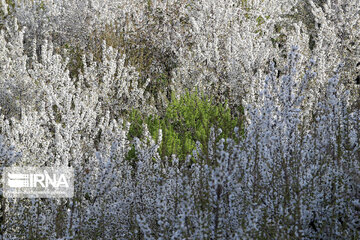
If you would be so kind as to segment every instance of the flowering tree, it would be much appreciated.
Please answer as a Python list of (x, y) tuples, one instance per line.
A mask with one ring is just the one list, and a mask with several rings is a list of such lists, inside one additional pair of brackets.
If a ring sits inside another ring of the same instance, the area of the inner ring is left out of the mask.
[[(360, 141), (360, 109), (357, 104), (359, 53), (359, 1), (288, 1), (284, 4), (274, 0), (254, 1), (237, 0), (123, 1), (23, 1), (1, 0), (0, 10), (0, 174), (7, 166), (72, 166), (75, 171), (74, 197), (69, 199), (5, 198), (0, 190), (0, 239), (262, 239), (358, 239), (360, 234)], [(134, 110), (147, 117), (156, 115), (158, 121), (135, 123), (129, 114)], [(217, 120), (224, 129), (213, 128), (211, 120), (195, 124), (209, 116), (219, 116)], [(196, 99), (198, 91), (214, 98), (205, 105)], [(189, 90), (194, 92), (191, 98), (179, 98)], [(167, 111), (180, 121), (168, 121)], [(242, 122), (233, 129), (235, 115)], [(187, 104), (185, 114), (181, 114), (182, 103)], [(133, 132), (141, 128), (141, 134), (134, 136)], [(227, 114), (218, 114), (221, 108)]]

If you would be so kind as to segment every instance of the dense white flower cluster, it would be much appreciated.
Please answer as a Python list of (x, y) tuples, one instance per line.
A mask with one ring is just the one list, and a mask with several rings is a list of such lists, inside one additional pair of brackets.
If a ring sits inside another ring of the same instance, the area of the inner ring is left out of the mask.
[[(240, 0), (198, 0), (170, 1), (154, 0), (21, 1), (1, 0), (0, 12), (0, 174), (7, 166), (72, 166), (75, 170), (75, 196), (70, 199), (20, 199), (4, 198), (0, 188), (0, 239), (342, 239), (358, 239), (360, 234), (360, 108), (357, 104), (359, 92), (355, 82), (360, 61), (360, 0), (338, 1), (288, 1), (284, 4), (275, 0), (252, 1)], [(123, 116), (134, 108), (146, 113), (159, 114), (167, 103), (166, 94), (170, 90), (179, 95), (189, 90), (199, 89), (222, 103), (228, 98), (231, 107), (245, 106), (244, 133), (235, 128), (237, 139), (219, 139), (222, 129), (211, 129), (207, 154), (202, 152), (200, 145), (184, 161), (173, 155), (162, 159), (158, 150), (162, 141), (162, 131), (155, 142), (145, 124), (143, 138), (128, 139), (130, 124)], [(149, 90), (156, 82), (150, 77), (164, 73), (168, 79), (168, 85), (160, 85), (158, 96)], [(82, 49), (77, 74), (70, 74), (70, 61), (76, 59), (72, 47)], [(103, 37), (95, 53), (89, 46), (95, 37)], [(132, 61), (133, 54), (151, 60), (150, 64)], [(155, 105), (156, 97), (161, 98), (161, 106)], [(135, 151), (135, 157), (128, 159), (131, 151)], [(121, 42), (107, 39), (110, 35)]]

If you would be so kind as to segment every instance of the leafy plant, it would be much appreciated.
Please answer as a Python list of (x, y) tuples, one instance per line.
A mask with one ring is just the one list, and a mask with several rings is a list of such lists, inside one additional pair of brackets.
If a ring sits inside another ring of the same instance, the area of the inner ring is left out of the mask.
[(227, 106), (227, 102), (224, 104), (214, 104), (213, 99), (197, 92), (191, 93), (187, 92), (186, 94), (178, 99), (172, 93), (172, 100), (165, 112), (164, 116), (160, 117), (151, 115), (149, 116), (142, 116), (138, 110), (132, 110), (129, 119), (131, 126), (127, 137), (131, 140), (135, 137), (141, 138), (143, 133), (143, 124), (147, 124), (148, 129), (153, 139), (158, 142), (159, 129), (161, 129), (163, 134), (160, 146), (159, 151), (161, 157), (170, 156), (175, 153), (179, 158), (183, 160), (196, 149), (196, 143), (199, 142), (201, 150), (206, 157), (208, 162), (212, 160), (208, 158), (208, 144), (212, 127), (216, 129), (221, 129), (221, 133), (217, 136), (217, 140), (231, 138), (236, 139), (234, 132), (234, 127), (239, 127), (243, 130), (243, 124), (240, 117), (233, 117), (230, 110)]

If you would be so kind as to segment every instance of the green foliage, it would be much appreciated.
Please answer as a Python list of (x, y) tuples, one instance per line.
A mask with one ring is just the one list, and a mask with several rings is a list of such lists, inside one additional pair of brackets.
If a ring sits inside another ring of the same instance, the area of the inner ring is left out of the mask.
[(261, 16), (260, 16), (256, 18), (257, 24), (259, 26), (264, 23), (265, 23), (265, 21), (263, 17)]
[[(229, 138), (236, 139), (233, 128), (238, 127), (243, 133), (243, 125), (240, 117), (234, 117), (227, 106), (227, 102), (224, 104), (214, 104), (214, 100), (196, 92), (192, 94), (188, 93), (179, 99), (172, 95), (172, 99), (163, 116), (142, 116), (138, 110), (134, 110), (130, 113), (129, 118), (131, 125), (128, 135), (129, 141), (136, 137), (140, 138), (143, 137), (143, 123), (147, 124), (151, 137), (158, 142), (159, 129), (162, 129), (162, 139), (159, 150), (161, 157), (170, 156), (175, 153), (181, 160), (185, 159), (187, 155), (192, 153), (196, 148), (196, 142), (200, 142), (200, 148), (206, 157), (206, 161), (211, 162), (208, 156), (208, 145), (211, 127), (215, 129), (222, 129), (222, 133), (217, 138), (217, 140), (221, 138)], [(134, 148), (128, 155), (129, 158), (136, 156)]]
[(138, 110), (135, 109), (131, 111), (129, 121), (131, 124), (128, 134), (128, 138), (130, 141), (134, 139), (135, 137), (140, 138), (141, 138), (143, 131), (143, 118), (141, 114)]
[[(143, 131), (143, 117), (140, 112), (139, 110), (135, 109), (130, 112), (129, 119), (128, 119), (131, 124), (129, 130), (128, 134), (128, 138), (131, 142), (135, 137), (140, 138), (142, 137)], [(133, 144), (127, 155), (125, 159), (131, 162), (132, 167), (135, 169), (136, 167), (136, 163), (137, 159), (136, 150), (134, 145)]]

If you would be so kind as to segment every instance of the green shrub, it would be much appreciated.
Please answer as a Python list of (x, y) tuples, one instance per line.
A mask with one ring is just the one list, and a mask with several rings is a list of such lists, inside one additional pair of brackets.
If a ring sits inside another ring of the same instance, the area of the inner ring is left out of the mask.
[[(201, 149), (204, 154), (206, 162), (211, 163), (208, 154), (208, 144), (210, 136), (211, 127), (218, 129), (222, 129), (222, 133), (216, 139), (225, 138), (223, 139), (231, 138), (238, 141), (234, 133), (234, 128), (239, 127), (241, 134), (243, 131), (243, 124), (240, 117), (233, 117), (230, 110), (227, 106), (227, 103), (223, 104), (214, 104), (214, 100), (196, 92), (191, 94), (187, 93), (179, 99), (175, 98), (173, 93), (172, 99), (163, 116), (142, 116), (138, 110), (133, 110), (129, 115), (129, 119), (131, 126), (128, 135), (129, 140), (132, 140), (134, 137), (143, 138), (143, 124), (146, 124), (151, 135), (154, 140), (158, 141), (159, 129), (162, 129), (162, 141), (160, 144), (159, 152), (162, 158), (176, 154), (183, 161), (189, 153), (190, 155), (196, 147), (196, 142), (199, 141)], [(134, 151), (130, 151), (128, 157), (131, 158), (136, 155)]]

